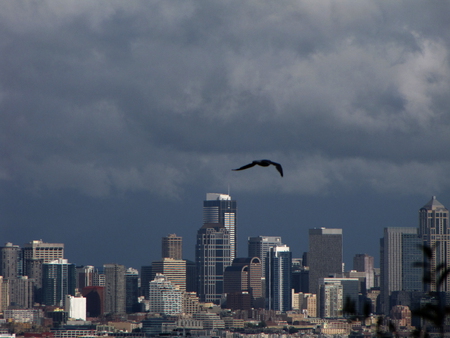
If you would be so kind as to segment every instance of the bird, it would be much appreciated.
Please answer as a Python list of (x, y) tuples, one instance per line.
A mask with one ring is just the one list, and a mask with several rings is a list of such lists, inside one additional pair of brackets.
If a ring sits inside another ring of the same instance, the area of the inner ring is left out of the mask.
[(236, 169), (231, 169), (234, 171), (244, 170), (252, 167), (256, 165), (262, 166), (263, 167), (267, 167), (271, 165), (274, 165), (282, 177), (283, 177), (283, 170), (281, 164), (277, 163), (267, 159), (263, 159), (261, 160), (254, 160), (252, 163), (248, 164)]

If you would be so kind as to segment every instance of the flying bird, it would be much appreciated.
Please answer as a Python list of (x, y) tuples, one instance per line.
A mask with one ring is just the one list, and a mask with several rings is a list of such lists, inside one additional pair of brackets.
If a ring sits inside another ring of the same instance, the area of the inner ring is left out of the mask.
[(244, 170), (252, 167), (256, 165), (262, 166), (263, 167), (267, 167), (271, 165), (274, 165), (282, 177), (283, 177), (283, 170), (281, 164), (272, 161), (270, 160), (264, 159), (262, 160), (256, 160), (249, 164), (248, 164), (236, 169), (231, 169), (234, 171)]

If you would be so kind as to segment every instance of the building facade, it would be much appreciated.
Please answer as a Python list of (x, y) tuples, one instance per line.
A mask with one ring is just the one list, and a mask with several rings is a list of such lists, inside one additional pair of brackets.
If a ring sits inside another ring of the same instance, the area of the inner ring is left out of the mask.
[(422, 242), (418, 236), (418, 228), (406, 227), (393, 227), (384, 229), (384, 236), (380, 240), (380, 260), (381, 282), (381, 312), (387, 314), (390, 310), (390, 297), (393, 291), (406, 291), (410, 292), (417, 291), (421, 291), (423, 287), (422, 282), (422, 268), (414, 267), (414, 263), (422, 261), (421, 250), (418, 248)]
[(422, 240), (422, 244), (433, 249), (433, 255), (430, 261), (430, 272), (431, 282), (427, 291), (435, 291), (450, 292), (450, 276), (449, 274), (438, 290), (436, 274), (436, 270), (439, 265), (444, 265), (446, 270), (450, 268), (450, 234), (449, 213), (448, 209), (437, 200), (435, 195), (429, 202), (419, 210), (419, 236)]
[(152, 281), (158, 273), (162, 274), (168, 278), (171, 282), (179, 287), (181, 291), (186, 291), (186, 262), (185, 260), (169, 258), (164, 258), (160, 261), (156, 261), (152, 262)]
[(183, 307), (183, 292), (175, 285), (165, 276), (158, 273), (155, 277), (150, 283), (149, 296), (150, 294), (150, 312), (163, 314), (166, 315), (177, 315), (183, 312), (182, 305)]
[(166, 237), (162, 237), (162, 258), (171, 258), (177, 260), (182, 260), (182, 237), (178, 236), (175, 234), (170, 234)]
[(126, 290), (125, 275), (126, 271), (125, 266), (117, 264), (106, 264), (103, 266), (105, 278), (104, 295), (104, 313), (107, 314), (121, 315), (125, 314), (126, 310)]
[(343, 240), (342, 229), (332, 228), (309, 229), (309, 250), (308, 254), (309, 276), (309, 292), (318, 294), (319, 278), (326, 278), (331, 274), (342, 273), (343, 269)]
[(284, 312), (291, 310), (292, 303), (291, 278), (292, 254), (289, 247), (285, 245), (275, 246), (270, 248), (266, 258), (265, 270), (266, 292), (266, 309)]
[(197, 231), (196, 258), (196, 263), (198, 278), (198, 295), (201, 302), (212, 302), (218, 304), (223, 296), (224, 290), (224, 272), (226, 267), (231, 265), (232, 261), (231, 256), (231, 250), (229, 233), (225, 226), (220, 223), (206, 223)]
[(66, 259), (59, 259), (43, 264), (43, 278), (42, 282), (43, 300), (43, 304), (53, 306), (64, 307), (64, 303), (67, 295), (75, 295), (76, 283), (76, 268), (74, 264), (70, 264)]
[(261, 259), (263, 275), (265, 270), (265, 260), (270, 248), (277, 246), (283, 245), (281, 237), (277, 236), (258, 236), (256, 237), (248, 237), (248, 257), (258, 257)]
[(230, 195), (217, 193), (207, 193), (206, 198), (203, 204), (203, 224), (207, 224), (218, 223), (223, 225), (228, 231), (230, 250), (231, 260), (237, 257), (237, 203), (232, 199)]
[(0, 275), (4, 278), (17, 278), (19, 275), (19, 268), (21, 268), (21, 250), (18, 245), (14, 245), (8, 241), (4, 247), (0, 248)]

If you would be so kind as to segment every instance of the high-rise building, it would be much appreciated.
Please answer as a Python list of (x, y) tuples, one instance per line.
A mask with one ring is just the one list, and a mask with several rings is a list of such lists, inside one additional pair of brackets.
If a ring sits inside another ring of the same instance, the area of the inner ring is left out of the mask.
[(422, 260), (421, 252), (418, 246), (422, 243), (417, 234), (417, 228), (407, 227), (392, 227), (384, 229), (384, 236), (380, 241), (380, 259), (381, 281), (381, 311), (385, 314), (389, 313), (390, 309), (390, 297), (393, 291), (408, 291), (410, 292), (422, 290), (422, 269), (414, 266), (414, 264)]
[(342, 273), (343, 269), (343, 242), (342, 229), (332, 228), (309, 229), (309, 250), (308, 254), (309, 276), (309, 292), (317, 294), (319, 285), (319, 278), (325, 278), (332, 274), (338, 273)]
[(85, 266), (78, 266), (76, 267), (77, 279), (77, 290), (81, 290), (85, 287), (94, 285), (93, 281), (94, 279), (94, 275), (97, 269), (93, 266), (89, 265)]
[(76, 283), (76, 268), (74, 264), (68, 263), (67, 259), (60, 259), (62, 258), (43, 264), (43, 278), (42, 282), (43, 296), (43, 304), (51, 306), (57, 306), (64, 307), (64, 303), (67, 295), (75, 295)]
[(266, 287), (266, 309), (284, 312), (291, 310), (292, 303), (291, 280), (292, 254), (289, 247), (285, 245), (275, 246), (270, 248), (266, 258), (266, 269), (265, 273)]
[(366, 281), (365, 280), (366, 290), (368, 290), (374, 287), (375, 285), (374, 262), (374, 257), (366, 254), (357, 254), (354, 256), (353, 263), (353, 269), (359, 272), (364, 272)]
[(206, 198), (203, 204), (203, 224), (207, 224), (218, 223), (223, 225), (227, 229), (229, 238), (231, 260), (237, 257), (237, 205), (235, 200), (232, 200), (230, 195), (217, 193), (207, 193)]
[(224, 291), (224, 284), (223, 277), (225, 268), (232, 264), (231, 253), (230, 238), (227, 228), (221, 223), (206, 223), (197, 231), (196, 256), (196, 262), (198, 277), (198, 295), (201, 302), (208, 302), (219, 303)]
[(140, 282), (138, 270), (132, 268), (128, 268), (125, 275), (126, 289), (126, 312), (129, 313), (137, 312), (138, 307), (139, 287)]
[(439, 291), (436, 282), (436, 270), (438, 266), (443, 265), (446, 269), (450, 269), (450, 248), (449, 213), (448, 209), (437, 200), (435, 195), (429, 202), (419, 210), (419, 235), (422, 240), (424, 245), (430, 248), (434, 251), (433, 256), (430, 262), (431, 284), (428, 286), (430, 291), (435, 291), (450, 292), (450, 275), (448, 275), (444, 283), (440, 286)]
[(319, 312), (319, 317), (324, 318), (333, 318), (342, 317), (343, 308), (344, 304), (344, 298), (343, 285), (339, 281), (335, 281), (331, 278), (319, 278), (319, 307), (318, 305)]
[(277, 236), (259, 236), (255, 237), (248, 237), (248, 257), (257, 257), (261, 258), (263, 275), (265, 270), (265, 260), (268, 252), (271, 247), (279, 246), (283, 244), (281, 237)]
[(87, 286), (81, 290), (82, 296), (86, 298), (86, 313), (87, 317), (101, 317), (104, 313), (104, 286)]
[[(227, 306), (232, 309), (244, 309), (263, 307), (262, 296), (262, 274), (261, 261), (259, 257), (255, 257), (251, 258), (235, 258), (232, 263), (232, 265), (226, 268), (224, 274), (224, 291), (227, 295)], [(248, 308), (246, 308), (239, 302), (244, 300)], [(248, 302), (245, 300), (248, 294)], [(234, 306), (230, 306), (231, 302)]]
[(5, 244), (5, 246), (0, 248), (0, 275), (4, 278), (15, 278), (19, 276), (19, 273), (21, 253), (20, 247), (18, 245), (14, 245), (9, 242)]
[(150, 282), (149, 294), (150, 296), (150, 312), (158, 313), (166, 315), (176, 315), (182, 313), (183, 297), (183, 292), (175, 285), (165, 276), (159, 273), (155, 275), (155, 279)]
[(22, 250), (23, 264), (23, 274), (35, 280), (35, 287), (38, 289), (42, 288), (42, 263), (48, 263), (52, 261), (64, 258), (64, 244), (60, 243), (46, 243), (41, 240), (34, 240), (30, 242), (25, 244)]
[(178, 236), (175, 235), (177, 234), (170, 234), (166, 237), (162, 237), (162, 258), (171, 258), (177, 260), (182, 260), (182, 237)]
[(152, 281), (158, 273), (163, 275), (175, 285), (177, 285), (182, 291), (186, 291), (186, 262), (185, 260), (169, 258), (164, 258), (160, 261), (156, 261), (152, 262)]
[(3, 287), (2, 298), (3, 308), (10, 306), (23, 309), (32, 308), (34, 304), (34, 280), (30, 279), (26, 276), (19, 276), (21, 277), (4, 279), (3, 282)]
[(125, 266), (117, 264), (106, 264), (103, 266), (104, 270), (105, 279), (104, 296), (104, 310), (105, 314), (115, 314), (120, 315), (125, 314), (126, 310), (126, 292), (125, 273), (126, 271)]

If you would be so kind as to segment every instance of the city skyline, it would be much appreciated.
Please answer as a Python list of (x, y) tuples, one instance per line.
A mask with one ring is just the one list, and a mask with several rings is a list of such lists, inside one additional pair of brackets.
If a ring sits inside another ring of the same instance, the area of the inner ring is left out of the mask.
[[(221, 2), (196, 1), (166, 2), (91, 2), (46, 0), (41, 2), (3, 1), (0, 6), (0, 30), (3, 43), (0, 58), (0, 221), (1, 241), (21, 245), (35, 239), (64, 244), (66, 256), (76, 264), (97, 266), (110, 262), (138, 268), (160, 258), (161, 238), (172, 232), (184, 238), (184, 256), (192, 260), (195, 231), (202, 223), (201, 204), (206, 192), (229, 194), (239, 202), (238, 231), (238, 256), (245, 254), (247, 236), (281, 236), (297, 258), (308, 248), (307, 231), (311, 228), (343, 228), (344, 237), (344, 262), (350, 267), (354, 253), (366, 253), (378, 259), (378, 243), (372, 239), (382, 237), (383, 227), (417, 227), (417, 209), (434, 195), (445, 205), (450, 205), (450, 132), (449, 104), (450, 80), (450, 23), (445, 15), (450, 9), (446, 1), (386, 1), (364, 2), (345, 1)], [(236, 172), (231, 170), (257, 159), (270, 159), (283, 165), (283, 178), (275, 170), (259, 167)]]
[[(379, 241), (383, 236), (383, 228), (379, 234), (375, 234), (376, 238), (370, 242), (375, 248), (375, 252), (362, 252), (350, 251), (353, 243), (347, 243), (345, 230), (343, 230), (343, 250), (345, 258), (344, 263), (345, 271), (353, 270), (353, 260), (355, 255), (362, 254), (367, 254), (375, 258), (375, 267), (380, 268), (380, 262), (379, 251), (380, 253)], [(182, 249), (183, 259), (195, 261), (195, 241), (187, 244), (185, 239), (177, 234), (173, 234), (169, 228), (167, 231), (159, 240), (158, 247), (153, 248), (151, 257), (155, 257), (154, 261), (161, 260), (162, 241), (167, 237), (171, 235), (176, 235), (181, 238), (184, 244)], [(237, 233), (239, 250), (237, 257), (247, 257), (248, 251), (248, 238), (266, 237), (281, 238), (282, 243), (292, 247), (295, 242), (291, 236), (287, 236), (285, 240), (282, 236), (274, 235), (254, 235), (244, 238), (239, 233), (240, 228), (238, 220)], [(94, 256), (84, 262), (78, 262), (65, 253), (66, 258), (71, 262), (79, 266), (84, 265), (93, 265), (97, 267), (101, 267), (105, 264), (122, 264), (119, 258), (115, 263), (111, 260), (104, 261), (100, 261)], [(10, 241), (6, 241), (2, 246), (12, 245), (22, 247), (30, 247), (44, 241), (44, 244), (52, 242), (45, 239), (30, 239), (24, 243), (14, 243)], [(309, 244), (306, 240), (306, 247), (297, 247), (297, 251), (293, 253), (293, 258), (301, 258), (304, 252), (308, 251)], [(123, 264), (129, 267), (138, 269), (142, 266), (150, 265), (153, 262), (143, 259), (144, 264)], [(64, 243), (53, 243), (51, 244), (62, 248), (67, 252), (67, 245)], [(312, 229), (321, 229), (319, 228), (306, 229), (303, 234), (299, 234), (299, 237), (307, 237), (308, 232)], [(417, 225), (409, 227), (405, 226), (407, 228), (418, 229), (419, 225), (419, 221), (417, 221)], [(421, 208), (416, 208), (416, 218), (418, 218), (418, 213)], [(437, 196), (431, 196), (431, 201), (435, 200)], [(76, 257), (76, 250), (72, 250)], [(386, 228), (396, 228), (389, 226)], [(58, 257), (62, 258), (61, 253)], [(362, 243), (370, 243), (364, 242), (364, 237)], [(140, 261), (137, 258), (135, 262)], [(189, 237), (193, 237), (191, 233)], [(95, 261), (99, 262), (94, 264)], [(446, 205), (445, 201), (443, 204)]]

